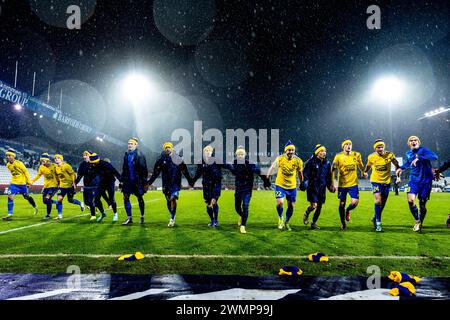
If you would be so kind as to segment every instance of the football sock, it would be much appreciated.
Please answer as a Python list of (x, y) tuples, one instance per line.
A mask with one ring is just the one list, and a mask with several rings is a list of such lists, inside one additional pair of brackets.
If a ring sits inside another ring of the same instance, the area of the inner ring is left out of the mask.
[(206, 209), (211, 221), (214, 219), (213, 216), (213, 208), (209, 206), (207, 206)]
[(242, 221), (241, 225), (246, 226), (246, 224), (248, 217), (249, 209), (249, 205), (247, 204), (243, 204), (243, 208)]
[(312, 221), (312, 223), (316, 223), (320, 215), (322, 207), (322, 205), (318, 205), (315, 211)]
[(114, 213), (117, 213), (117, 204), (114, 200), (111, 205)]
[(126, 212), (128, 217), (131, 217), (131, 209), (132, 211), (131, 203), (128, 201), (127, 200), (124, 204)]
[(213, 206), (214, 219), (217, 223), (218, 220), (219, 208), (218, 204), (216, 204), (214, 205)]
[(382, 206), (379, 204), (375, 204), (374, 206), (376, 222), (379, 223), (381, 222), (381, 220)]
[(177, 207), (176, 203), (173, 207), (173, 209), (172, 207), (170, 211), (171, 217), (171, 219), (175, 219), (175, 218)]
[(420, 206), (420, 221), (423, 222), (426, 215), (427, 211), (426, 207), (423, 205), (424, 206)]
[(411, 212), (415, 220), (417, 221), (421, 220), (419, 218), (419, 211), (416, 205), (410, 203), (409, 206)]
[(8, 205), (7, 203), (8, 211), (8, 215), (12, 215), (13, 214), (14, 202), (13, 200), (9, 199), (8, 200)]
[(344, 206), (339, 206), (339, 214), (341, 222), (341, 224), (345, 224), (345, 210)]
[(52, 208), (53, 203), (52, 202), (51, 200), (50, 200), (46, 202), (46, 211), (48, 216), (50, 215)]
[(286, 211), (286, 218), (285, 222), (288, 223), (293, 214), (294, 210), (294, 208), (293, 207), (289, 207), (289, 205)]
[(27, 200), (32, 206), (34, 209), (36, 206), (36, 204), (34, 200), (31, 196), (28, 196)]
[(62, 210), (63, 206), (62, 201), (60, 202), (58, 201), (56, 205), (57, 211), (58, 211), (58, 215), (61, 215), (62, 214)]
[(283, 206), (281, 206), (277, 205), (276, 207), (279, 218), (281, 219), (283, 214)]
[(141, 217), (143, 217), (145, 212), (145, 204), (141, 196), (140, 198), (139, 196), (138, 201)]
[(350, 203), (348, 207), (347, 206), (346, 211), (350, 211), (354, 209), (355, 208), (357, 207), (351, 203)]

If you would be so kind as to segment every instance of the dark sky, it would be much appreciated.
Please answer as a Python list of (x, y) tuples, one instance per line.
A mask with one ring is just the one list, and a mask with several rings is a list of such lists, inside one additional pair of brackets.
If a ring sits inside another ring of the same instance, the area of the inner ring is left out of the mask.
[[(450, 157), (450, 130), (449, 113), (425, 120), (416, 120), (427, 111), (450, 104), (450, 6), (447, 1), (376, 1), (381, 10), (381, 30), (368, 30), (366, 8), (375, 1), (174, 1), (118, 1), (82, 0), (38, 1), (0, 0), (0, 79), (13, 85), (15, 61), (19, 61), (18, 88), (30, 92), (33, 72), (37, 72), (36, 93), (46, 95), (49, 80), (64, 91), (64, 101), (70, 101), (73, 87), (88, 87), (89, 94), (104, 100), (95, 106), (82, 102), (62, 110), (100, 127), (105, 132), (126, 141), (129, 135), (137, 133), (155, 153), (161, 141), (169, 140), (171, 131), (182, 126), (191, 131), (193, 119), (203, 120), (204, 127), (230, 128), (281, 129), (280, 145), (290, 138), (296, 143), (300, 152), (311, 152), (317, 142), (327, 145), (331, 152), (339, 151), (341, 141), (348, 137), (354, 141), (354, 148), (366, 154), (372, 151), (372, 142), (379, 137), (389, 140), (387, 104), (373, 98), (370, 91), (376, 79), (386, 74), (394, 74), (404, 82), (406, 87), (401, 98), (393, 104), (394, 146), (387, 146), (400, 155), (406, 151), (406, 138), (413, 134), (421, 136), (424, 143), (444, 157)], [(120, 82), (133, 69), (148, 75), (165, 97), (157, 108), (142, 102), (145, 111), (137, 120), (133, 118), (130, 105), (121, 101)], [(67, 5), (83, 2), (81, 31), (64, 29)], [(51, 99), (57, 101), (60, 93), (55, 89)], [(25, 135), (25, 130), (18, 130), (16, 136)], [(89, 120), (90, 108), (97, 108)]]

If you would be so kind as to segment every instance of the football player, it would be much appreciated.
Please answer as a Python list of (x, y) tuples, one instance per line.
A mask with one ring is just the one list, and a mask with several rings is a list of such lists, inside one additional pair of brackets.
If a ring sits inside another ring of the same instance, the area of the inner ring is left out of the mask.
[[(382, 211), (383, 211), (390, 192), (391, 176), (391, 163), (395, 166), (396, 172), (399, 167), (399, 165), (393, 153), (385, 150), (385, 142), (381, 139), (377, 139), (374, 143), (373, 147), (375, 152), (369, 155), (364, 172), (368, 173), (370, 169), (371, 171), (370, 179), (372, 186), (375, 204), (374, 207), (374, 215), (372, 218), (372, 222), (375, 228), (375, 231), (380, 232), (382, 231), (381, 220)], [(400, 183), (400, 177), (397, 176), (396, 183)]]
[(210, 218), (210, 222), (208, 226), (213, 228), (218, 227), (218, 220), (219, 208), (218, 201), (221, 194), (222, 169), (223, 165), (216, 163), (213, 157), (213, 152), (214, 150), (212, 146), (206, 146), (203, 150), (203, 159), (202, 163), (197, 165), (196, 171), (191, 181), (190, 185), (193, 187), (196, 181), (202, 176), (203, 193), (203, 197), (206, 204), (206, 210)]
[[(413, 231), (417, 232), (422, 229), (423, 222), (427, 212), (426, 204), (430, 197), (434, 175), (433, 174), (431, 161), (434, 161), (438, 159), (437, 155), (433, 152), (426, 148), (421, 146), (421, 140), (416, 136), (409, 136), (407, 143), (410, 148), (405, 155), (405, 163), (397, 170), (397, 174), (399, 177), (403, 169), (410, 169), (410, 173), (408, 185), (410, 189), (407, 194), (408, 204), (411, 212), (416, 222), (413, 228)], [(420, 212), (415, 203), (417, 197), (419, 200)]]
[(261, 170), (258, 165), (250, 162), (245, 150), (243, 146), (238, 146), (238, 147), (235, 153), (236, 157), (232, 164), (226, 164), (224, 167), (230, 171), (235, 177), (235, 209), (240, 217), (238, 223), (239, 229), (241, 234), (246, 234), (246, 227), (249, 211), (249, 206), (252, 194), (254, 179), (254, 175), (256, 174), (260, 176), (264, 183), (264, 187), (266, 188), (270, 187), (270, 181), (266, 176), (261, 174)]
[(16, 151), (10, 147), (6, 152), (7, 163), (6, 165), (11, 173), (12, 177), (9, 187), (8, 192), (8, 201), (7, 205), (8, 211), (8, 215), (2, 219), (5, 221), (9, 221), (12, 220), (14, 204), (14, 196), (17, 194), (21, 194), (30, 204), (34, 209), (34, 213), (36, 216), (38, 209), (33, 198), (29, 195), (28, 191), (28, 187), (30, 184), (30, 178), (29, 173), (22, 161), (16, 159)]
[[(303, 162), (295, 153), (296, 147), (289, 139), (284, 148), (284, 153), (276, 158), (269, 169), (267, 177), (270, 177), (275, 171), (277, 168), (277, 173), (275, 183), (275, 195), (277, 204), (276, 208), (279, 218), (278, 223), (278, 227), (280, 230), (284, 230), (292, 231), (289, 222), (294, 212), (294, 206), (296, 202), (297, 186), (297, 175), (298, 175), (300, 183), (303, 181), (303, 176), (302, 172), (303, 166)], [(288, 204), (285, 217), (283, 220), (283, 212), (284, 198), (285, 196)]]
[(128, 150), (124, 154), (121, 178), (120, 179), (120, 187), (123, 194), (124, 204), (127, 215), (127, 219), (121, 224), (126, 225), (130, 225), (133, 223), (132, 216), (132, 208), (130, 200), (130, 195), (133, 194), (137, 197), (140, 211), (140, 224), (144, 224), (145, 203), (143, 197), (148, 188), (147, 180), (148, 176), (148, 170), (145, 156), (138, 148), (138, 139), (134, 137), (128, 140)]
[[(341, 147), (343, 151), (337, 154), (333, 160), (332, 169), (332, 176), (334, 180), (334, 172), (338, 171), (338, 197), (340, 201), (339, 206), (339, 212), (341, 224), (341, 230), (346, 230), (347, 228), (346, 222), (350, 221), (350, 211), (356, 208), (359, 202), (359, 195), (357, 169), (359, 168), (364, 178), (368, 177), (367, 173), (364, 172), (364, 165), (363, 165), (360, 153), (352, 150), (352, 140), (347, 139), (342, 142)], [(351, 202), (347, 208), (345, 208), (347, 196), (347, 194), (350, 194)]]
[(179, 198), (179, 193), (181, 189), (181, 184), (182, 174), (185, 176), (189, 183), (191, 183), (191, 178), (186, 165), (182, 159), (177, 155), (173, 149), (173, 145), (171, 142), (167, 142), (162, 145), (163, 151), (155, 164), (153, 172), (148, 182), (149, 185), (152, 185), (159, 175), (162, 173), (162, 191), (165, 196), (168, 210), (169, 210), (170, 216), (168, 227), (174, 227), (177, 206), (177, 202)]
[(68, 202), (79, 206), (82, 212), (86, 209), (84, 203), (74, 198), (76, 191), (76, 187), (75, 182), (76, 178), (76, 174), (71, 165), (66, 162), (61, 154), (55, 154), (54, 159), (56, 165), (55, 170), (57, 176), (59, 181), (59, 187), (57, 193), (57, 205), (58, 217), (55, 218), (55, 220), (61, 220), (63, 216), (62, 215), (62, 209), (63, 207), (62, 202), (65, 196), (67, 195)]
[(58, 190), (59, 182), (58, 177), (56, 173), (56, 165), (51, 162), (50, 157), (48, 153), (43, 153), (40, 158), (41, 164), (39, 168), (37, 174), (31, 181), (31, 185), (35, 183), (41, 176), (44, 176), (44, 184), (42, 192), (42, 198), (43, 202), (46, 206), (46, 215), (43, 219), (50, 219), (50, 216), (53, 204), (57, 204), (57, 200), (51, 200)]
[(331, 172), (331, 163), (326, 157), (326, 147), (320, 144), (317, 144), (314, 150), (314, 154), (305, 163), (303, 171), (303, 179), (304, 177), (303, 187), (306, 191), (307, 195), (307, 199), (310, 204), (304, 214), (303, 222), (306, 226), (309, 222), (308, 220), (311, 212), (315, 211), (310, 228), (313, 229), (321, 229), (317, 224), (318, 219), (320, 215), (322, 207), (326, 199), (326, 189), (327, 189), (334, 194), (335, 190)]
[[(442, 172), (446, 171), (449, 167), (450, 169), (450, 160), (447, 160), (444, 164), (437, 169), (435, 171), (435, 180), (438, 181), (439, 181), (442, 176)], [(450, 214), (448, 214), (448, 217), (446, 223), (447, 228), (450, 228)]]

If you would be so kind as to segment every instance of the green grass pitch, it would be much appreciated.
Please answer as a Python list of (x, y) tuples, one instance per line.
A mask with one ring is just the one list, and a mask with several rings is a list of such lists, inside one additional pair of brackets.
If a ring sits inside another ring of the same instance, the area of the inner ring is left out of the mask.
[[(132, 273), (150, 273), (267, 275), (276, 274), (281, 265), (299, 265), (306, 275), (356, 275), (367, 276), (367, 266), (378, 265), (384, 275), (393, 270), (408, 272), (422, 276), (450, 276), (450, 229), (446, 229), (445, 222), (450, 211), (450, 193), (433, 193), (428, 204), (428, 213), (421, 233), (412, 232), (414, 221), (409, 211), (404, 192), (396, 197), (392, 192), (382, 216), (384, 233), (375, 233), (370, 220), (373, 214), (373, 197), (371, 192), (360, 192), (360, 204), (352, 213), (347, 232), (339, 231), (338, 202), (336, 194), (327, 194), (328, 200), (323, 209), (318, 224), (322, 230), (311, 230), (302, 223), (303, 213), (307, 205), (305, 192), (299, 192), (294, 215), (291, 221), (292, 231), (281, 231), (277, 229), (277, 217), (273, 191), (253, 191), (246, 234), (240, 234), (237, 226), (238, 216), (234, 210), (234, 191), (223, 191), (220, 200), (219, 227), (213, 230), (207, 226), (209, 219), (206, 213), (201, 191), (182, 190), (180, 194), (175, 228), (167, 228), (169, 217), (162, 191), (151, 191), (146, 194), (146, 222), (144, 226), (138, 223), (139, 211), (135, 200), (132, 196), (134, 223), (131, 227), (120, 225), (126, 216), (121, 193), (116, 194), (119, 208), (119, 222), (112, 224), (112, 211), (107, 211), (107, 216), (102, 223), (90, 222), (87, 213), (82, 214), (77, 206), (64, 202), (64, 221), (58, 222), (41, 220), (46, 211), (39, 195), (33, 195), (41, 211), (34, 217), (32, 207), (20, 196), (15, 197), (14, 221), (0, 221), (0, 272), (33, 273), (65, 272), (69, 265), (78, 265), (83, 273), (107, 272)], [(336, 258), (325, 264), (307, 262), (303, 257), (318, 250)], [(140, 251), (149, 256), (139, 261), (116, 261), (119, 255)], [(0, 213), (6, 214), (6, 196), (0, 196)], [(400, 259), (391, 257), (407, 256), (415, 258)], [(52, 217), (56, 216), (56, 208), (52, 207)], [(65, 253), (58, 257), (45, 255)], [(81, 199), (83, 194), (77, 193), (76, 198)]]

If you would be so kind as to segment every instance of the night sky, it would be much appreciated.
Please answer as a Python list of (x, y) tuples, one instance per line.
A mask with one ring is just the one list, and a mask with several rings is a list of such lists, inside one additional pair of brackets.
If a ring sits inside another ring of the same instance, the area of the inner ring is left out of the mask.
[[(187, 1), (164, 0), (148, 1), (42, 0), (38, 1), (0, 0), (0, 80), (14, 84), (15, 62), (19, 61), (18, 88), (31, 93), (33, 72), (36, 72), (36, 95), (46, 97), (48, 82), (52, 82), (51, 102), (58, 104), (61, 87), (64, 93), (62, 110), (119, 139), (127, 140), (130, 135), (137, 134), (149, 152), (159, 152), (161, 142), (168, 140), (174, 128), (193, 129), (193, 120), (203, 120), (203, 128), (280, 129), (280, 146), (289, 138), (295, 143), (302, 158), (310, 154), (317, 143), (325, 144), (332, 154), (339, 151), (341, 141), (351, 137), (356, 150), (368, 155), (376, 138), (389, 139), (387, 103), (371, 96), (371, 88), (379, 76), (394, 74), (405, 83), (403, 96), (393, 103), (394, 146), (387, 146), (401, 156), (407, 150), (406, 141), (409, 135), (419, 135), (424, 145), (437, 152), (443, 158), (450, 157), (450, 113), (419, 121), (425, 112), (450, 104), (450, 4), (446, 1), (218, 1), (207, 0)], [(31, 135), (73, 150), (83, 149), (79, 144), (72, 144), (42, 125), (33, 124), (33, 118), (16, 126), (9, 125), (21, 118), (12, 111), (9, 103), (3, 103), (2, 128), (8, 122), (10, 130), (2, 131), (2, 136), (17, 139)], [(139, 117), (134, 116), (132, 106), (123, 97), (121, 86), (124, 77), (133, 70), (147, 75), (155, 85), (157, 99), (140, 103)], [(65, 26), (67, 5), (83, 3), (81, 30), (68, 30)], [(369, 30), (366, 25), (367, 7), (375, 3), (381, 8), (381, 30)], [(80, 141), (103, 150), (113, 150), (92, 140)]]

